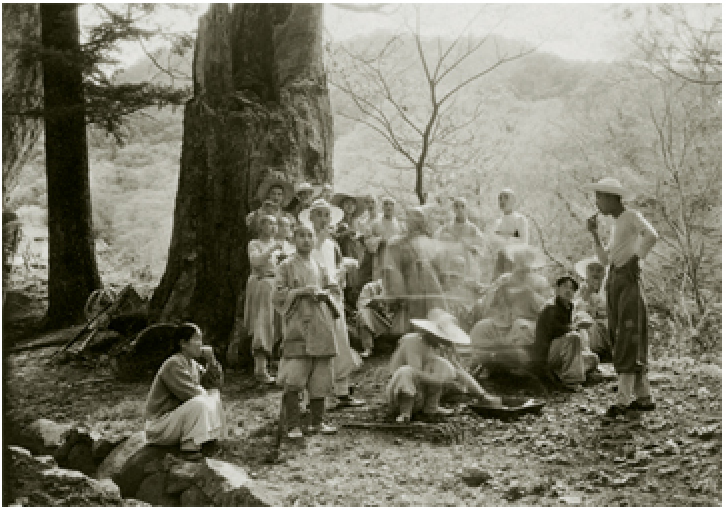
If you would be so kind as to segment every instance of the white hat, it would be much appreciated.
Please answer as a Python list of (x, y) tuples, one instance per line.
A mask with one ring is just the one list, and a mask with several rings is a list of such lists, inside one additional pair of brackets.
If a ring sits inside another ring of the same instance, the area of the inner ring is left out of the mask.
[(635, 197), (635, 193), (623, 187), (621, 183), (616, 178), (608, 177), (601, 179), (597, 182), (586, 185), (585, 189), (589, 191), (606, 193), (619, 196), (626, 201), (633, 200)]
[(579, 261), (574, 265), (574, 269), (577, 275), (583, 279), (587, 279), (587, 268), (593, 264), (597, 264), (603, 267), (604, 266), (597, 257), (593, 256), (593, 257), (586, 258)]
[(310, 183), (306, 182), (300, 182), (295, 184), (294, 191), (296, 195), (300, 192), (303, 191), (314, 191), (313, 187)]
[(498, 193), (498, 196), (500, 196), (504, 194), (507, 194), (511, 196), (515, 196), (515, 193), (511, 188), (507, 187), (503, 189)]
[(312, 202), (311, 206), (301, 212), (298, 217), (301, 222), (312, 227), (312, 222), (310, 218), (311, 211), (317, 209), (329, 209), (331, 218), (330, 221), (330, 225), (335, 225), (343, 219), (344, 215), (343, 211), (338, 207), (332, 205), (322, 198), (318, 198)]
[(429, 312), (426, 319), (410, 319), (412, 325), (425, 331), (432, 334), (443, 341), (454, 344), (463, 345), (467, 345), (471, 344), (471, 340), (467, 334), (457, 325), (456, 318), (452, 315), (445, 311), (437, 308), (433, 308)]

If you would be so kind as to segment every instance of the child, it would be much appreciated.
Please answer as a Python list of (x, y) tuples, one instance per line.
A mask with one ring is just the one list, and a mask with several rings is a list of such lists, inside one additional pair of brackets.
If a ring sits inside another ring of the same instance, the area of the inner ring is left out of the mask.
[(296, 253), (281, 263), (278, 269), (274, 302), (284, 319), (284, 336), (282, 358), (277, 382), (285, 387), (282, 399), (288, 426), (288, 439), (301, 438), (299, 393), (306, 389), (310, 399), (311, 424), (308, 433), (334, 434), (338, 431), (335, 427), (324, 423), (325, 398), (333, 393), (333, 358), (338, 354), (333, 329), (334, 316), (338, 313), (327, 289), (334, 289), (338, 286), (330, 277), (323, 266), (310, 257), (314, 244), (314, 233), (308, 225), (300, 224), (295, 227), (294, 234)]
[(532, 347), (531, 354), (534, 363), (540, 367), (546, 366), (548, 371), (553, 372), (568, 389), (575, 390), (586, 380), (586, 374), (595, 370), (599, 361), (597, 355), (589, 351), (583, 341), (583, 337), (579, 329), (584, 329), (590, 327), (591, 323), (585, 320), (577, 324), (573, 324), (573, 299), (578, 287), (576, 280), (570, 276), (566, 275), (557, 279), (555, 286), (555, 299), (544, 307), (538, 317), (536, 323), (535, 342)]
[(634, 194), (628, 191), (615, 178), (604, 178), (588, 187), (595, 195), (597, 208), (603, 214), (612, 216), (615, 220), (608, 247), (603, 247), (598, 233), (597, 214), (587, 220), (587, 229), (592, 234), (597, 256), (603, 265), (609, 265), (609, 274), (606, 284), (606, 294), (609, 338), (613, 347), (613, 363), (618, 376), (618, 392), (616, 403), (608, 409), (606, 416), (613, 418), (625, 414), (627, 409), (650, 411), (655, 409), (647, 378), (648, 347), (647, 328), (647, 307), (640, 277), (640, 260), (645, 258), (658, 239), (658, 234), (639, 212), (625, 207), (622, 202), (634, 198)]
[(384, 296), (383, 282), (380, 278), (364, 285), (358, 297), (357, 304), (357, 308), (359, 327), (359, 333), (363, 348), (362, 357), (366, 358), (372, 355), (374, 343), (374, 339), (388, 332), (391, 326), (391, 320), (388, 313), (386, 304), (375, 299)]
[(575, 296), (575, 313), (586, 312), (594, 321), (592, 327), (587, 330), (589, 348), (598, 355), (601, 361), (610, 361), (613, 356), (607, 329), (607, 318), (606, 301), (602, 286), (605, 275), (605, 268), (596, 257), (581, 260), (575, 264), (575, 272), (584, 280)]

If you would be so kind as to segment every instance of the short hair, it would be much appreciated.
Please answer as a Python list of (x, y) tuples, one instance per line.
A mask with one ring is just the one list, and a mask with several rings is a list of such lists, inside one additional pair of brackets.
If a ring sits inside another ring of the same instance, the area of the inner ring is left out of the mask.
[(202, 336), (202, 332), (198, 325), (190, 322), (186, 322), (179, 325), (176, 332), (175, 337), (175, 342), (174, 342), (176, 350), (181, 350), (181, 346), (182, 342), (186, 342), (190, 341), (192, 337), (196, 334)]
[(555, 283), (555, 286), (559, 288), (563, 284), (568, 281), (572, 283), (574, 289), (576, 292), (579, 288), (579, 285), (575, 278), (570, 275), (563, 275), (558, 278)]

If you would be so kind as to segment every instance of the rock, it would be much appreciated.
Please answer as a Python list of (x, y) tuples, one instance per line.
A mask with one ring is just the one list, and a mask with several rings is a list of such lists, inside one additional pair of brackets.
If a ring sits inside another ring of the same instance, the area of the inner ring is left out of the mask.
[(174, 507), (179, 506), (179, 499), (171, 495), (166, 493), (165, 488), (167, 475), (162, 472), (158, 472), (146, 477), (141, 483), (136, 493), (136, 499), (143, 501), (155, 506)]
[(65, 461), (58, 464), (63, 467), (79, 471), (89, 476), (93, 476), (96, 472), (97, 466), (93, 458), (91, 445), (83, 443), (78, 443), (72, 447), (72, 448)]
[(98, 463), (102, 462), (116, 447), (130, 437), (132, 435), (129, 434), (113, 437), (102, 437), (93, 441), (92, 450), (93, 459)]
[(77, 445), (83, 445), (88, 447), (89, 457), (93, 458), (91, 451), (94, 440), (100, 438), (99, 434), (90, 432), (88, 429), (81, 427), (73, 427), (63, 434), (63, 445), (53, 453), (55, 458), (62, 467), (69, 467), (73, 469), (78, 469), (65, 463), (70, 453)]
[(128, 438), (122, 442), (111, 451), (100, 464), (97, 471), (96, 478), (101, 479), (107, 478), (112, 479), (114, 475), (118, 474), (121, 470), (126, 462), (131, 457), (146, 444), (145, 432), (141, 431), (133, 434)]
[(183, 492), (180, 497), (180, 504), (184, 507), (193, 507), (212, 506), (211, 500), (204, 494), (200, 488), (196, 486), (192, 486)]
[(147, 444), (134, 453), (123, 465), (120, 471), (110, 478), (119, 486), (123, 497), (134, 497), (144, 479), (148, 475), (144, 471), (145, 466), (149, 463), (155, 460), (162, 459), (169, 453), (178, 452), (178, 447), (165, 447)]
[(193, 485), (198, 474), (201, 469), (201, 463), (195, 462), (190, 462), (182, 461), (170, 467), (168, 474), (166, 485), (166, 492), (170, 494), (176, 494), (185, 491)]
[(41, 455), (52, 454), (63, 445), (64, 441), (63, 436), (72, 428), (72, 424), (60, 424), (44, 418), (39, 418), (26, 427), (20, 430), (15, 437), (12, 437), (12, 442), (27, 449), (34, 455)]
[(220, 460), (205, 458), (201, 463), (197, 485), (206, 496), (212, 500), (214, 506), (285, 506), (283, 496), (276, 487), (250, 479), (243, 468)]
[(492, 478), (491, 474), (487, 471), (483, 469), (476, 467), (469, 467), (464, 469), (461, 475), (461, 478), (467, 486), (472, 487), (477, 487), (488, 482)]

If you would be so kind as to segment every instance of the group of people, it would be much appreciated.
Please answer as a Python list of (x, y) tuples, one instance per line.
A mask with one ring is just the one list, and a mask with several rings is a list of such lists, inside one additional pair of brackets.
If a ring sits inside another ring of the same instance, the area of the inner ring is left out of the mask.
[[(645, 302), (639, 276), (639, 261), (647, 256), (658, 235), (640, 213), (622, 205), (632, 195), (616, 180), (608, 177), (592, 185), (599, 213), (615, 217), (615, 226), (607, 248), (600, 240), (596, 215), (586, 223), (594, 239), (595, 255), (575, 265), (578, 277), (565, 273), (552, 284), (535, 270), (545, 265), (540, 252), (528, 243), (528, 218), (515, 210), (516, 196), (510, 188), (499, 192), (501, 215), (492, 232), (485, 233), (469, 219), (467, 200), (453, 199), (453, 221), (435, 226), (427, 206), (408, 207), (404, 219), (396, 215), (397, 204), (392, 197), (383, 197), (379, 216), (375, 196), (334, 193), (331, 186), (324, 187), (316, 198), (313, 186), (270, 176), (257, 189), (261, 207), (248, 215), (250, 275), (239, 301), (227, 360), (234, 362), (244, 338), (250, 335), (255, 377), (263, 384), (278, 384), (284, 388), (282, 402), (290, 439), (313, 433), (336, 433), (335, 427), (325, 422), (326, 408), (366, 404), (353, 396), (350, 376), (374, 350), (377, 339), (384, 335), (401, 338), (389, 364), (391, 375), (384, 394), (397, 421), (409, 421), (415, 412), (449, 414), (439, 403), (442, 394), (451, 391), (466, 393), (492, 405), (501, 405), (500, 398), (487, 393), (472, 375), (475, 368), (524, 367), (547, 375), (568, 389), (576, 391), (603, 358), (612, 359), (619, 378), (619, 394), (607, 416), (618, 416), (630, 409), (645, 411), (655, 409), (647, 382), (647, 328)], [(192, 359), (193, 350), (182, 341), (180, 354), (160, 369), (149, 397), (147, 430), (166, 441), (178, 435), (183, 448), (191, 449), (208, 440), (224, 419), (190, 418), (196, 412), (217, 414), (218, 393), (202, 390), (202, 370)], [(306, 431), (300, 424), (301, 402), (309, 407), (310, 421)], [(349, 333), (357, 336), (363, 345), (360, 353), (351, 348)], [(276, 377), (270, 373), (270, 362), (279, 352), (280, 360)], [(171, 412), (183, 416), (181, 426), (169, 425)], [(210, 356), (205, 373), (215, 373), (219, 364)], [(182, 402), (174, 411), (165, 413), (169, 401)], [(184, 386), (170, 381), (185, 371)], [(196, 342), (201, 333), (193, 332), (185, 342)], [(167, 395), (159, 398), (162, 385)]]

